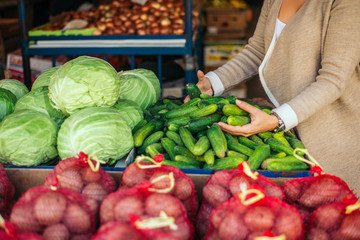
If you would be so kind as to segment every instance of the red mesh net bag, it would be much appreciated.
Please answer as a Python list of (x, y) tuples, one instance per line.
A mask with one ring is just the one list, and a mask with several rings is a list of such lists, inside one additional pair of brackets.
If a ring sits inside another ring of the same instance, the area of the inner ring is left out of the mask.
[[(161, 154), (156, 156), (152, 159), (146, 156), (138, 156), (135, 160), (135, 162), (131, 164), (124, 170), (121, 181), (119, 189), (124, 189), (133, 187), (140, 184), (144, 181), (151, 181), (163, 175), (168, 175), (171, 171), (175, 179), (175, 183), (174, 187), (169, 193), (181, 200), (185, 206), (189, 217), (191, 221), (193, 221), (197, 212), (198, 204), (198, 199), (196, 193), (194, 184), (191, 179), (185, 173), (175, 166), (161, 165), (161, 161), (163, 160), (163, 156)], [(156, 188), (165, 188), (169, 187), (170, 182), (168, 178), (164, 178), (162, 181), (158, 181), (154, 186)], [(149, 161), (151, 162), (144, 162)]]
[[(184, 204), (177, 198), (170, 194), (164, 192), (167, 191), (161, 191), (161, 193), (156, 192), (157, 190), (152, 187), (154, 185), (149, 182), (143, 182), (142, 184), (128, 189), (124, 189), (110, 194), (105, 198), (100, 207), (100, 222), (103, 224), (114, 221), (129, 224), (133, 221), (133, 216), (137, 216), (137, 219), (144, 220), (148, 218), (154, 218), (159, 217), (161, 212), (164, 212), (168, 217), (172, 218), (178, 229), (169, 229), (169, 227), (165, 227), (160, 229), (156, 229), (156, 231), (165, 232), (173, 239), (193, 239), (193, 228), (189, 221)], [(151, 230), (149, 234), (153, 233)], [(168, 175), (171, 176), (172, 172)]]
[(286, 197), (286, 201), (300, 210), (305, 222), (313, 210), (322, 205), (334, 202), (338, 202), (346, 199), (350, 201), (356, 201), (357, 199), (356, 195), (350, 190), (348, 186), (343, 180), (336, 176), (327, 174), (322, 169), (310, 155), (308, 156), (313, 162), (302, 159), (300, 159), (314, 166), (311, 169), (311, 173), (315, 175), (315, 176), (304, 178), (298, 178), (287, 182), (282, 186)]
[(327, 204), (323, 205), (319, 207), (310, 215), (309, 222), (309, 229), (306, 235), (308, 240), (320, 240), (324, 239), (333, 240), (351, 240), (360, 239), (360, 202), (346, 203), (349, 201), (345, 200), (344, 201)]
[(256, 186), (251, 189), (245, 190), (237, 196), (232, 198), (219, 207), (215, 208), (210, 215), (210, 227), (204, 239), (231, 240), (229, 239), (244, 240), (250, 240), (259, 239), (259, 237), (268, 235), (277, 236), (291, 240), (298, 240), (303, 239), (303, 222), (301, 216), (295, 208), (282, 201), (277, 198), (271, 197), (266, 197), (259, 187)]
[(56, 179), (50, 188), (44, 187), (34, 187), (25, 192), (14, 206), (11, 212), (10, 218), (10, 222), (16, 225), (19, 231), (26, 231), (41, 234), (45, 240), (52, 239), (88, 239), (95, 230), (96, 229), (94, 213), (93, 213), (86, 197), (70, 189), (62, 188), (57, 188)]
[(14, 202), (14, 197), (15, 191), (14, 187), (8, 178), (8, 177), (3, 166), (3, 165), (0, 164), (0, 214), (6, 218), (10, 213), (10, 211)]
[(103, 170), (100, 165), (101, 161), (97, 160), (95, 156), (89, 156), (82, 152), (80, 152), (77, 157), (71, 157), (63, 160), (59, 162), (50, 174), (46, 177), (44, 184), (46, 186), (50, 186), (53, 179), (58, 178), (59, 180), (59, 187), (71, 189), (97, 201), (99, 204), (104, 199), (106, 195), (116, 190), (116, 183), (113, 177)]
[(0, 214), (0, 239), (3, 240), (43, 240), (43, 237), (40, 235), (35, 233), (27, 232), (19, 232), (16, 226), (16, 225), (4, 220)]
[(216, 171), (208, 180), (203, 188), (203, 199), (197, 217), (197, 221), (196, 228), (199, 235), (203, 237), (206, 233), (209, 225), (209, 217), (212, 210), (221, 205), (232, 197), (238, 195), (241, 191), (240, 185), (242, 184), (248, 187), (252, 185), (257, 185), (263, 188), (265, 191), (266, 196), (273, 197), (283, 200), (284, 198), (284, 194), (280, 186), (276, 184), (268, 178), (250, 170), (249, 166), (247, 162), (243, 162), (238, 169)]

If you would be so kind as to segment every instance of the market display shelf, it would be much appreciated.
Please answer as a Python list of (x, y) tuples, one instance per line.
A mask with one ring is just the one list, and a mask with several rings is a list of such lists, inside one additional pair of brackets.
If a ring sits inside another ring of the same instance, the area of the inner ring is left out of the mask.
[[(162, 56), (167, 55), (180, 55), (184, 57), (185, 63), (185, 83), (191, 82), (195, 81), (195, 61), (194, 59), (195, 51), (199, 51), (200, 47), (194, 46), (201, 43), (199, 39), (201, 34), (197, 34), (195, 40), (192, 25), (192, 0), (184, 0), (185, 4), (185, 33), (182, 35), (147, 35), (143, 36), (137, 35), (90, 36), (83, 36), (79, 35), (75, 36), (29, 36), (26, 20), (26, 15), (25, 0), (17, 0), (18, 4), (19, 17), (19, 21), (21, 32), (21, 42), (25, 85), (30, 89), (31, 83), (30, 56), (40, 55), (47, 56), (70, 55), (121, 55), (130, 56), (131, 68), (135, 69), (135, 55), (150, 55), (157, 56), (158, 74), (161, 84), (162, 72)], [(201, 57), (196, 60), (202, 61)], [(55, 66), (55, 59), (52, 64)]]

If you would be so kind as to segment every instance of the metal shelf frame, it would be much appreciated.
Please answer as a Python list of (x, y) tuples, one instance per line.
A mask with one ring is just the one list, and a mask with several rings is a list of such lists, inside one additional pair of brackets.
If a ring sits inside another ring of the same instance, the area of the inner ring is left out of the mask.
[[(185, 84), (191, 82), (195, 82), (195, 64), (194, 57), (195, 51), (199, 51), (200, 47), (193, 46), (202, 41), (193, 40), (192, 15), (192, 0), (185, 0), (185, 35), (149, 35), (145, 36), (133, 35), (96, 36), (62, 36), (56, 37), (52, 36), (36, 37), (29, 37), (26, 21), (26, 15), (25, 0), (17, 0), (18, 4), (19, 17), (19, 21), (21, 33), (20, 37), (24, 72), (24, 83), (31, 90), (31, 80), (30, 57), (35, 55), (52, 56), (52, 62), (55, 67), (55, 56), (64, 55), (105, 55), (105, 60), (107, 60), (107, 55), (121, 55), (130, 56), (131, 69), (135, 69), (135, 55), (148, 55), (157, 56), (158, 72), (158, 77), (161, 84), (162, 74), (162, 56), (167, 55), (182, 55), (185, 59)], [(90, 41), (108, 40), (109, 42), (117, 40), (185, 40), (184, 46), (180, 47), (152, 47), (101, 46), (99, 47), (49, 47), (34, 48), (31, 43), (35, 43), (41, 41), (63, 41), (71, 40), (80, 42), (83, 41)]]

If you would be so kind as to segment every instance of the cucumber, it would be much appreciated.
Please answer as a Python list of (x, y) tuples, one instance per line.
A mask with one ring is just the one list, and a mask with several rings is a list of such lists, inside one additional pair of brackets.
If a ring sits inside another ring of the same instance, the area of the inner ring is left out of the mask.
[[(299, 148), (302, 149), (306, 149), (303, 143), (301, 143), (303, 142), (295, 138), (289, 138), (288, 140), (290, 144), (293, 149)], [(296, 153), (301, 156), (305, 155), (304, 154), (304, 152), (297, 151)]]
[(247, 116), (250, 114), (237, 106), (238, 105), (232, 104), (228, 104), (223, 107), (223, 113), (227, 116)]
[(267, 132), (258, 133), (257, 135), (264, 140), (268, 139), (266, 138), (271, 138), (272, 136), (272, 132), (267, 131)]
[(234, 140), (232, 141), (238, 142), (238, 141), (237, 137), (230, 134), (231, 133), (224, 132), (225, 137), (227, 141)]
[(168, 160), (164, 160), (160, 163), (163, 165), (169, 165), (177, 167), (181, 169), (197, 169), (199, 168), (198, 165), (182, 162), (172, 161)]
[(167, 105), (164, 104), (164, 105), (155, 106), (148, 109), (149, 112), (153, 115), (157, 114), (159, 111), (167, 109)]
[(227, 118), (227, 124), (234, 126), (240, 126), (250, 123), (250, 118), (245, 116), (232, 116), (232, 115)]
[(251, 149), (239, 143), (234, 140), (228, 140), (228, 148), (235, 151), (242, 153), (248, 156), (251, 156), (252, 155), (254, 150)]
[(207, 136), (203, 136), (198, 140), (194, 146), (192, 153), (196, 156), (200, 156), (204, 154), (209, 148), (210, 146), (210, 142)]
[(177, 99), (163, 99), (163, 104), (166, 104), (171, 103), (175, 104), (179, 106), (183, 104), (183, 102)]
[(198, 104), (198, 106), (200, 109), (207, 106), (211, 104), (209, 101), (205, 100), (201, 100)]
[(198, 139), (199, 139), (203, 136), (207, 136), (207, 130), (203, 130), (203, 131), (198, 132), (196, 136), (197, 138)]
[(181, 155), (196, 159), (196, 157), (190, 150), (185, 147), (181, 146), (175, 146), (174, 151), (176, 156), (177, 155)]
[(142, 120), (138, 122), (132, 130), (132, 132), (133, 136), (135, 132), (136, 134), (136, 131), (143, 127), (144, 126), (148, 123), (147, 120), (143, 119)]
[(168, 110), (172, 110), (177, 108), (180, 106), (176, 104), (175, 103), (171, 101), (167, 103), (166, 106)]
[(145, 152), (146, 147), (154, 143), (156, 143), (164, 136), (164, 132), (162, 131), (157, 131), (148, 136), (144, 141), (142, 145), (139, 149), (138, 151), (140, 154)]
[(176, 155), (175, 157), (175, 161), (178, 162), (182, 162), (190, 164), (197, 165), (199, 169), (201, 164), (201, 163), (194, 158), (188, 157), (189, 156)]
[(215, 158), (214, 153), (212, 149), (210, 149), (206, 151), (204, 155), (204, 161), (205, 161), (207, 165), (213, 165), (215, 160)]
[(170, 138), (166, 138), (166, 137), (161, 139), (161, 144), (165, 150), (169, 155), (171, 160), (175, 160), (175, 154), (174, 149), (176, 145), (174, 141), (173, 142)]
[(271, 114), (271, 110), (267, 109), (261, 109), (261, 110), (269, 115)]
[(149, 110), (145, 109), (143, 111), (144, 119), (148, 121), (149, 122), (153, 119), (153, 115), (151, 114)]
[(204, 107), (200, 109), (194, 111), (189, 114), (190, 118), (197, 118), (207, 116), (216, 112), (217, 110), (217, 105), (215, 104), (211, 104), (209, 105)]
[(189, 101), (180, 106), (179, 108), (186, 108), (192, 106), (197, 106), (198, 104), (201, 100), (200, 98), (194, 98)]
[(213, 123), (218, 122), (220, 121), (221, 117), (221, 115), (216, 113), (207, 116), (198, 118), (194, 118), (189, 121), (188, 128), (191, 132), (198, 132), (207, 129), (207, 127), (212, 125)]
[(167, 128), (169, 131), (178, 132), (179, 128), (179, 125), (174, 123), (169, 123), (171, 124), (168, 124)]
[(166, 120), (165, 125), (165, 126), (169, 126), (171, 124), (175, 124), (179, 126), (184, 126), (188, 124), (190, 120), (190, 117), (188, 116), (182, 116), (184, 117), (174, 118)]
[(227, 118), (229, 117), (225, 116), (222, 116), (220, 121), (226, 123), (227, 123)]
[(226, 99), (222, 99), (221, 101), (217, 102), (217, 104), (221, 104), (228, 105), (230, 104), (228, 100)]
[(269, 145), (259, 145), (254, 151), (253, 153), (248, 159), (249, 166), (251, 170), (256, 170), (260, 167), (262, 163), (270, 154), (270, 149)]
[(176, 143), (176, 145), (180, 146), (184, 146), (184, 145), (179, 134), (175, 132), (171, 131), (167, 131), (166, 134), (167, 137), (172, 140)]
[(236, 96), (232, 96), (234, 95), (230, 96), (226, 98), (229, 102), (230, 104), (234, 104), (235, 106), (236, 102), (236, 98), (237, 100)]
[(185, 86), (185, 92), (189, 95), (191, 99), (198, 98), (200, 97), (201, 93), (200, 89), (195, 85), (197, 84), (191, 83), (187, 83)]
[(242, 136), (238, 136), (238, 139), (239, 143), (240, 143), (254, 150), (260, 145), (246, 137)]
[(212, 96), (204, 93), (201, 93), (200, 96), (201, 99), (207, 99), (212, 98)]
[(133, 136), (134, 142), (134, 146), (136, 147), (140, 147), (143, 143), (144, 139), (148, 136), (155, 130), (156, 126), (155, 122), (153, 121), (151, 121), (149, 122), (138, 130), (137, 130)]
[(227, 142), (223, 132), (217, 124), (213, 124), (207, 131), (207, 136), (210, 141), (212, 147), (214, 151), (216, 156), (219, 158), (224, 158), (228, 149)]
[(297, 159), (293, 156), (286, 156), (288, 157), (280, 158), (269, 158), (264, 161), (261, 166), (262, 168), (263, 169), (275, 171), (284, 171), (301, 170), (305, 170), (309, 169), (309, 166), (305, 163)]
[(290, 130), (285, 132), (285, 137), (293, 138), (297, 138), (296, 137)]
[(273, 138), (274, 138), (280, 141), (284, 144), (290, 147), (292, 146), (290, 144), (284, 136), (284, 132), (282, 131), (278, 132), (277, 132), (273, 134)]
[(228, 150), (227, 155), (227, 157), (236, 157), (241, 158), (245, 160), (247, 160), (249, 157), (244, 154), (231, 150)]
[(162, 143), (156, 143), (152, 144), (148, 146), (147, 146), (145, 151), (147, 155), (149, 155), (152, 159), (155, 155), (163, 153), (163, 148), (161, 144)]
[(282, 152), (278, 152), (280, 153), (277, 153), (273, 155), (269, 156), (272, 158), (282, 158), (287, 156), (286, 153)]
[(182, 108), (177, 108), (168, 112), (165, 114), (165, 118), (169, 119), (181, 117), (187, 116), (192, 112), (199, 109), (197, 106), (188, 106), (190, 107)]
[(259, 145), (264, 144), (263, 140), (258, 136), (255, 134), (253, 135), (252, 135), (248, 138)]
[(210, 165), (206, 164), (202, 167), (205, 169), (234, 169), (238, 168), (238, 165), (244, 161), (244, 159), (235, 157), (225, 157), (221, 159), (216, 159), (213, 165)]
[(188, 129), (184, 127), (180, 127), (179, 129), (179, 133), (182, 140), (184, 144), (190, 151), (191, 152), (193, 152), (193, 149), (195, 145), (196, 141), (196, 140), (192, 135), (192, 134)]
[(209, 101), (211, 104), (220, 102), (222, 100), (226, 98), (224, 97), (221, 96), (217, 97), (213, 97), (206, 100)]
[(156, 118), (151, 121), (155, 123), (155, 127), (154, 131), (156, 131), (163, 130), (165, 122), (161, 119), (157, 118)]
[(269, 138), (265, 140), (265, 144), (266, 142), (270, 147), (273, 150), (277, 152), (284, 152), (288, 155), (293, 155), (293, 149), (290, 147), (286, 145), (280, 141), (274, 138)]

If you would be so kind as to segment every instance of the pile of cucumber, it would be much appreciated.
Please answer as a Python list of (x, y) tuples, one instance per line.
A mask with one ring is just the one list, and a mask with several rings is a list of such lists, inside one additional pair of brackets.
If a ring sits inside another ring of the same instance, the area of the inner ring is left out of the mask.
[[(222, 121), (230, 125), (243, 125), (251, 122), (249, 114), (235, 105), (236, 97), (214, 97), (201, 93), (195, 84), (190, 83), (186, 85), (185, 89), (191, 100), (185, 103), (177, 99), (161, 99), (148, 109), (144, 111), (144, 119), (133, 129), (134, 143), (138, 155), (143, 154), (153, 157), (157, 154), (164, 153), (165, 159), (162, 164), (176, 166), (183, 169), (235, 169), (242, 161), (248, 161), (252, 170), (262, 169), (267, 170), (307, 170), (309, 166), (292, 155), (295, 148), (305, 148), (302, 142), (295, 137), (291, 132), (265, 132), (253, 135), (249, 137), (235, 136), (222, 131), (216, 123)], [(246, 99), (241, 99), (270, 114), (271, 110), (269, 106), (259, 106)]]

